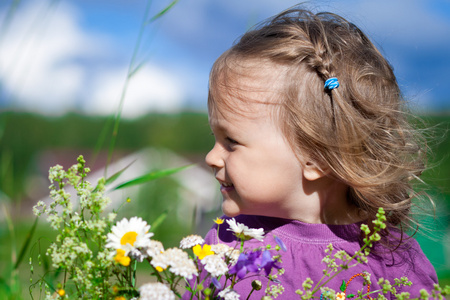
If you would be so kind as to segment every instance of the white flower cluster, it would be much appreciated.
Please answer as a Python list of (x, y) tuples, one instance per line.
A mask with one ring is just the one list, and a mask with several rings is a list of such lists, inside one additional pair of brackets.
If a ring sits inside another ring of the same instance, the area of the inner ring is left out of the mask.
[(211, 249), (214, 253), (227, 261), (233, 265), (236, 263), (239, 257), (240, 253), (240, 251), (225, 244), (213, 244), (215, 245), (211, 245)]
[(54, 242), (50, 247), (47, 253), (52, 256), (52, 263), (55, 268), (61, 267), (66, 268), (70, 268), (76, 263), (76, 259), (80, 257), (84, 257), (89, 258), (92, 256), (92, 251), (88, 248), (87, 244), (78, 240), (78, 238), (70, 237), (65, 237), (61, 244), (59, 246)]
[(240, 299), (240, 295), (229, 287), (226, 288), (220, 292), (219, 292), (218, 296), (224, 299), (225, 300), (238, 300)]
[(201, 263), (205, 266), (205, 270), (209, 273), (214, 277), (218, 277), (223, 275), (228, 271), (228, 267), (227, 265), (221, 257), (217, 255), (208, 255), (201, 260)]
[(164, 248), (163, 244), (159, 241), (154, 240), (150, 240), (149, 244), (147, 246), (143, 247), (142, 252), (148, 257), (153, 257), (164, 252)]
[[(59, 232), (55, 240), (46, 251), (51, 258), (53, 268), (57, 269), (62, 268), (72, 282), (76, 284), (79, 295), (96, 299), (103, 298), (104, 291), (111, 287), (106, 279), (99, 286), (97, 278), (108, 278), (112, 276), (112, 271), (113, 262), (109, 255), (109, 250), (104, 248), (106, 241), (106, 231), (111, 225), (113, 218), (105, 218), (100, 215), (110, 198), (104, 196), (105, 186), (105, 180), (101, 178), (96, 188), (92, 187), (90, 183), (84, 179), (90, 170), (84, 167), (85, 161), (81, 155), (77, 163), (65, 171), (62, 166), (58, 165), (49, 169), (50, 191), (50, 196), (53, 201), (47, 205), (40, 200), (33, 208), (34, 214), (38, 216), (45, 214), (50, 226)], [(66, 191), (66, 186), (73, 186), (79, 205), (74, 205), (71, 194)]]
[(138, 299), (145, 300), (174, 300), (175, 298), (175, 294), (171, 291), (169, 287), (168, 287), (162, 283), (156, 282), (158, 283), (150, 283), (142, 285), (139, 290), (140, 294), (140, 298)]
[(160, 268), (165, 269), (169, 267), (169, 271), (175, 274), (183, 277), (191, 281), (194, 275), (198, 276), (198, 271), (196, 266), (193, 260), (189, 257), (187, 253), (180, 249), (176, 248), (170, 248), (156, 256), (152, 259), (151, 263), (155, 268), (159, 267)]
[(197, 235), (189, 235), (181, 240), (180, 243), (180, 248), (183, 249), (188, 249), (193, 247), (196, 245), (205, 243), (205, 241), (201, 236)]

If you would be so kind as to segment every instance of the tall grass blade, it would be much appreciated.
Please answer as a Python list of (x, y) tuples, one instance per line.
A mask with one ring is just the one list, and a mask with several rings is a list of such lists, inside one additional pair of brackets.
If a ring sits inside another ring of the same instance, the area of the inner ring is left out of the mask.
[(123, 87), (120, 99), (119, 106), (115, 119), (111, 141), (109, 146), (107, 160), (105, 168), (104, 176), (107, 177), (107, 172), (108, 166), (112, 158), (113, 152), (115, 147), (115, 143), (117, 138), (119, 125), (123, 108), (125, 98), (132, 72), (137, 56), (142, 40), (143, 35), (145, 28), (145, 24), (149, 14), (150, 9), (151, 1), (149, 0), (146, 7), (136, 43), (133, 52), (131, 60), (129, 66), (126, 79)]
[(179, 0), (174, 0), (165, 8), (157, 14), (150, 19), (148, 23), (150, 23), (158, 19), (167, 13), (178, 1)]
[[(110, 184), (116, 180), (120, 175), (132, 165), (135, 161), (133, 161), (125, 167), (114, 174), (110, 177), (106, 179), (105, 183), (105, 187), (106, 186)], [(97, 192), (98, 190), (98, 185), (94, 188), (93, 192)]]
[(137, 67), (130, 71), (129, 76), (129, 78), (133, 77), (146, 63), (146, 60), (144, 60), (144, 61), (140, 63)]
[[(150, 9), (151, 1), (149, 0), (146, 7), (143, 20), (141, 25), (136, 43), (134, 48), (132, 57), (129, 66), (127, 75), (122, 92), (119, 105), (118, 111), (115, 119), (113, 131), (108, 153), (104, 176), (107, 177), (107, 172), (108, 166), (112, 158), (113, 153), (118, 133), (118, 130), (122, 112), (124, 102), (130, 79), (145, 63), (145, 61), (141, 63), (136, 67), (134, 67), (143, 37), (144, 31), (148, 22), (148, 18)], [(166, 14), (179, 0), (174, 0), (165, 8), (149, 20), (152, 22)]]
[[(2, 207), (3, 209), (5, 218), (8, 228), (10, 232), (11, 252), (11, 260), (12, 264), (16, 264), (17, 260), (16, 242), (14, 228), (14, 224), (5, 204), (4, 203)], [(11, 273), (9, 277), (9, 285), (7, 282), (7, 284), (12, 292), (10, 293), (13, 293), (17, 290), (18, 286), (18, 273), (16, 269), (14, 268), (15, 269), (11, 269)]]
[(101, 131), (98, 139), (94, 148), (93, 155), (90, 161), (91, 164), (94, 165), (97, 158), (106, 140), (106, 138), (110, 131), (113, 123), (114, 121), (114, 116), (110, 116), (106, 121)]
[(192, 215), (191, 228), (190, 232), (194, 233), (195, 231), (196, 233), (197, 217), (197, 209), (198, 211), (197, 202), (194, 207), (193, 213)]
[(36, 217), (32, 227), (31, 228), (26, 237), (26, 239), (22, 247), (17, 260), (14, 266), (14, 269), (17, 269), (22, 261), (29, 246), (31, 242), (32, 238), (33, 234), (34, 235), (38, 222), (38, 217)]
[(115, 187), (114, 190), (120, 189), (128, 187), (145, 183), (157, 179), (171, 175), (191, 166), (193, 165), (188, 165), (186, 166), (169, 169), (154, 171), (126, 182), (123, 183)]
[(106, 180), (105, 185), (107, 185), (113, 182), (126, 170), (136, 161), (134, 161), (132, 162), (122, 169), (114, 174), (112, 176), (107, 179)]
[(167, 217), (169, 213), (169, 209), (166, 209), (162, 214), (158, 216), (158, 217), (151, 225), (152, 231), (154, 232), (164, 221)]

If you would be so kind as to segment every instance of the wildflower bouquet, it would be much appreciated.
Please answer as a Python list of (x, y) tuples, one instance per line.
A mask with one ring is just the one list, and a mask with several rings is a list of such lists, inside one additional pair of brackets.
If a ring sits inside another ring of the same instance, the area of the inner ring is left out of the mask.
[[(229, 230), (238, 238), (234, 247), (223, 244), (208, 245), (199, 235), (191, 235), (181, 239), (179, 247), (165, 249), (162, 243), (152, 238), (151, 226), (139, 217), (125, 218), (113, 224), (118, 214), (114, 211), (105, 215), (105, 210), (110, 201), (105, 195), (106, 180), (101, 177), (95, 187), (84, 179), (89, 171), (85, 166), (84, 158), (80, 156), (77, 163), (66, 171), (59, 165), (49, 169), (51, 204), (40, 202), (34, 207), (34, 213), (39, 216), (45, 214), (52, 228), (59, 232), (45, 253), (51, 258), (53, 270), (43, 275), (31, 287), (39, 285), (42, 298), (48, 299), (113, 299), (117, 300), (134, 299), (226, 299), (251, 299), (252, 291), (264, 289), (264, 300), (273, 299), (282, 294), (283, 288), (278, 278), (283, 275), (282, 253), (287, 250), (282, 240), (274, 236), (275, 244), (250, 249), (246, 242), (252, 239), (264, 241), (264, 230), (249, 228), (233, 219), (226, 220)], [(290, 298), (311, 299), (315, 298), (344, 300), (349, 298), (364, 299), (375, 295), (382, 300), (388, 292), (400, 299), (409, 299), (408, 293), (396, 294), (396, 287), (411, 285), (407, 278), (402, 278), (391, 284), (387, 280), (379, 279), (380, 290), (370, 291), (370, 273), (361, 273), (354, 276), (362, 276), (367, 290), (356, 295), (346, 295), (346, 288), (352, 279), (343, 283), (338, 293), (327, 287), (327, 283), (342, 271), (366, 261), (373, 243), (380, 239), (379, 231), (385, 227), (384, 211), (380, 208), (372, 232), (366, 224), (361, 227), (365, 237), (361, 249), (351, 256), (344, 251), (335, 251), (330, 243), (323, 261), (325, 266), (322, 278), (316, 285), (308, 278), (294, 295), (286, 295)], [(139, 287), (136, 283), (136, 269), (138, 264), (148, 264), (152, 281)], [(233, 289), (236, 284), (249, 276), (257, 278), (251, 282), (252, 288), (249, 295), (240, 295)], [(432, 292), (423, 291), (421, 299), (435, 298), (440, 299), (450, 292), (450, 287), (441, 288), (437, 285)], [(75, 189), (77, 201), (67, 191), (66, 186), (71, 186)], [(219, 230), (225, 220), (215, 219)], [(266, 278), (267, 286), (263, 287), (261, 276)]]
[[(263, 229), (251, 229), (233, 220), (227, 220), (230, 229), (241, 240), (235, 249), (222, 244), (208, 245), (199, 235), (191, 235), (182, 239), (179, 248), (164, 249), (163, 243), (152, 239), (153, 233), (149, 231), (151, 226), (138, 217), (125, 218), (113, 225), (117, 215), (114, 211), (104, 216), (104, 212), (110, 201), (105, 195), (106, 179), (100, 178), (95, 188), (85, 178), (90, 170), (86, 168), (84, 158), (80, 156), (77, 163), (66, 171), (58, 165), (49, 169), (51, 203), (38, 202), (33, 211), (38, 216), (45, 214), (51, 227), (59, 232), (56, 239), (47, 250), (46, 254), (51, 258), (53, 271), (41, 277), (32, 287), (38, 284), (46, 299), (69, 299), (114, 298), (118, 300), (127, 299), (180, 299), (185, 289), (200, 298), (211, 299), (219, 298), (234, 299), (238, 297), (231, 288), (249, 272), (260, 273), (275, 279), (277, 275), (271, 275), (272, 268), (282, 273), (279, 263), (280, 255), (273, 255), (282, 248), (282, 244), (266, 249), (245, 249), (244, 242), (250, 239), (263, 240)], [(136, 267), (138, 263), (148, 263), (153, 270), (152, 275), (156, 282), (146, 284), (138, 288), (136, 284)], [(77, 202), (67, 190), (68, 185), (75, 189)], [(222, 287), (218, 280), (225, 276), (227, 285)], [(254, 281), (254, 289), (261, 289), (260, 282)], [(203, 285), (208, 278), (211, 282), (210, 286)], [(222, 224), (223, 220), (217, 218), (216, 223)], [(201, 272), (206, 275), (199, 280)], [(58, 281), (55, 285), (51, 279)]]

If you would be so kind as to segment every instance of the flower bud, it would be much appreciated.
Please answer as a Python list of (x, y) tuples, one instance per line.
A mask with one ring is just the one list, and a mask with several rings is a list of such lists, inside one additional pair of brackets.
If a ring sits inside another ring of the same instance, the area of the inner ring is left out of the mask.
[(252, 287), (253, 289), (259, 291), (257, 290), (261, 290), (262, 286), (262, 285), (261, 281), (257, 280), (253, 280), (255, 281), (252, 281)]

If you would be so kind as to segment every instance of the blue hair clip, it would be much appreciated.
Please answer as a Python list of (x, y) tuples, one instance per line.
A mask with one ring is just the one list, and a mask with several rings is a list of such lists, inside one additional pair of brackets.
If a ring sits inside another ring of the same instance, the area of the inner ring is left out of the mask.
[(332, 91), (330, 90), (332, 90), (338, 87), (339, 87), (339, 83), (337, 78), (335, 77), (333, 77), (326, 80), (324, 85), (324, 89)]

